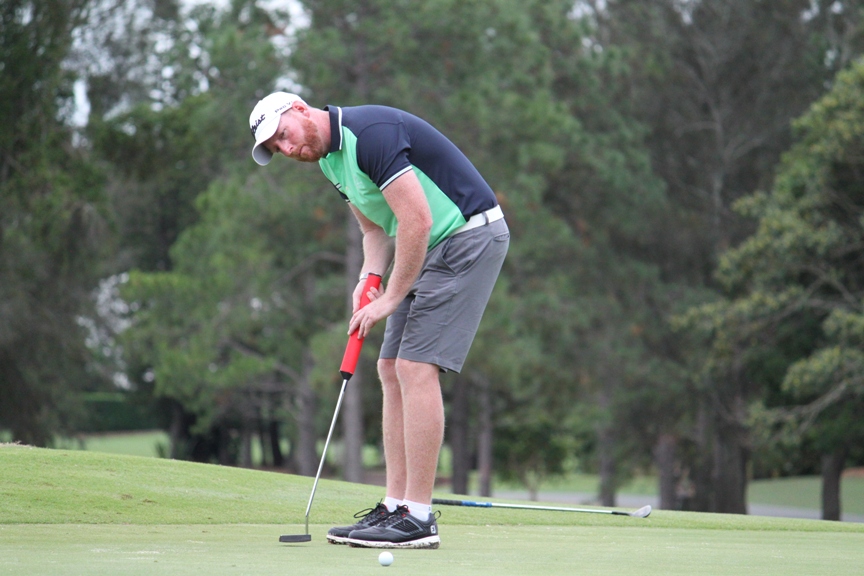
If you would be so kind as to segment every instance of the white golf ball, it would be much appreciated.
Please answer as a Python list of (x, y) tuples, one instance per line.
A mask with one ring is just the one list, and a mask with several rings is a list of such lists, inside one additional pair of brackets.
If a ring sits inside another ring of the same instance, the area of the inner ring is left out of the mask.
[(380, 552), (378, 559), (379, 563), (383, 566), (387, 566), (391, 565), (394, 559), (392, 553), (388, 551)]

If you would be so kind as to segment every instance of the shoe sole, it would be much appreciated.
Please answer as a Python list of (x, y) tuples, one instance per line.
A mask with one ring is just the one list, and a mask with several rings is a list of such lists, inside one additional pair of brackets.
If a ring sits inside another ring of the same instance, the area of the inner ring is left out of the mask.
[(328, 534), (327, 539), (328, 543), (339, 545), (344, 545), (348, 544), (348, 537), (343, 537), (333, 536)]
[(440, 544), (440, 537), (436, 535), (404, 542), (397, 542), (362, 540), (348, 538), (344, 540), (350, 547), (388, 549), (437, 549)]

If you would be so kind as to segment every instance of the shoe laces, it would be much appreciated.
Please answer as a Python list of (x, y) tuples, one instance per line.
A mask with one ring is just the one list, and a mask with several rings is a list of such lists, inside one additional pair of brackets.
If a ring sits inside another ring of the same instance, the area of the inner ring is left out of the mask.
[(405, 518), (409, 515), (409, 510), (407, 506), (403, 505), (399, 505), (393, 513), (379, 525), (382, 527), (389, 527)]
[[(389, 517), (382, 522), (379, 526), (382, 527), (390, 527), (406, 518), (410, 517), (414, 522), (418, 524), (422, 522), (410, 514), (409, 508), (405, 505), (399, 505), (394, 512), (390, 513)], [(436, 510), (429, 515), (435, 520), (439, 519), (441, 515), (440, 511)], [(428, 519), (425, 523), (429, 523)]]
[(381, 514), (385, 513), (389, 514), (386, 508), (383, 504), (379, 502), (374, 508), (369, 508), (362, 510), (354, 515), (354, 518), (358, 519), (365, 518), (376, 513)]

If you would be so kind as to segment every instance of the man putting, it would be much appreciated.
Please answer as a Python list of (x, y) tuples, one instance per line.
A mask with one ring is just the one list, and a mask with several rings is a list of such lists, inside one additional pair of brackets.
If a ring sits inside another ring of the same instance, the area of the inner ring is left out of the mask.
[[(386, 469), (386, 497), (373, 508), (359, 513), (357, 524), (330, 529), (328, 542), (379, 548), (438, 548), (440, 541), (436, 519), (431, 507), (433, 487), (444, 430), (444, 411), (438, 373), (461, 370), (509, 246), (509, 231), (493, 191), (462, 152), (430, 124), (402, 110), (380, 106), (312, 108), (295, 94), (276, 92), (259, 101), (249, 119), (255, 143), (252, 154), (258, 164), (266, 166), (277, 152), (303, 162), (318, 162), (325, 175), (348, 203), (363, 233), (364, 262), (353, 298), (354, 308), (348, 331), (364, 338), (378, 321), (387, 320), (378, 366), (383, 393), (382, 422)], [(383, 275), (393, 264), (386, 289), (369, 291), (370, 304), (362, 308), (358, 305), (368, 273)]]

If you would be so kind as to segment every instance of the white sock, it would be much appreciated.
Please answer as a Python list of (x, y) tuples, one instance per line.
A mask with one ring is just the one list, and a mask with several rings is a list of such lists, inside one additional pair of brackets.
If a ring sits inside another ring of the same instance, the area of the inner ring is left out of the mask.
[(432, 508), (431, 504), (424, 504), (412, 501), (404, 500), (401, 505), (407, 506), (411, 515), (419, 520), (426, 522), (432, 512)]
[(387, 507), (388, 512), (394, 512), (398, 506), (402, 503), (400, 499), (396, 499), (388, 496), (383, 500), (383, 504)]

